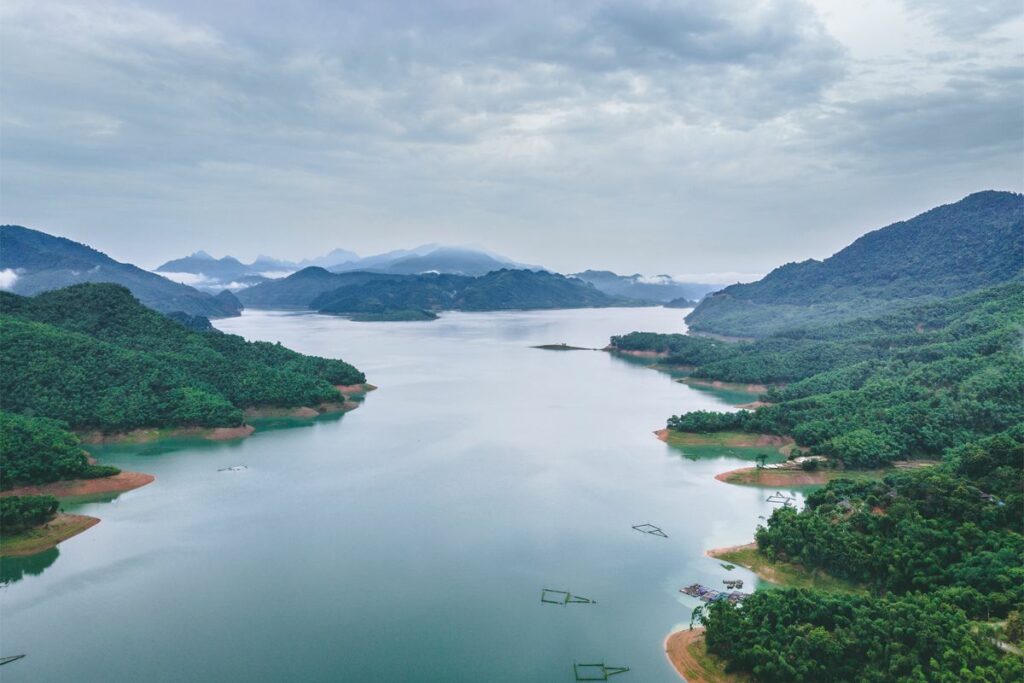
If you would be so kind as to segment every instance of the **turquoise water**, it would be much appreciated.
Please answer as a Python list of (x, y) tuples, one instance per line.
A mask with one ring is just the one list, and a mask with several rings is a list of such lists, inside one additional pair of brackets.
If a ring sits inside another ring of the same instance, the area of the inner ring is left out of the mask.
[[(249, 439), (228, 443), (181, 441), (97, 450), (102, 462), (157, 475), (155, 483), (111, 500), (67, 506), (70, 511), (102, 517), (102, 523), (39, 557), (4, 561), (0, 606), (0, 655), (27, 653), (27, 658), (2, 668), (3, 681), (573, 681), (573, 660), (632, 667), (617, 683), (678, 681), (663, 653), (663, 637), (688, 621), (697, 601), (677, 592), (694, 581), (718, 586), (724, 577), (757, 580), (742, 568), (726, 573), (704, 549), (750, 541), (759, 516), (771, 513), (763, 491), (717, 483), (714, 473), (750, 464), (747, 459), (714, 455), (687, 459), (652, 436), (670, 413), (696, 409), (729, 409), (724, 397), (675, 382), (669, 375), (595, 351), (551, 352), (529, 347), (550, 342), (600, 348), (611, 335), (635, 330), (683, 331), (680, 312), (650, 308), (445, 315), (431, 323), (360, 323), (310, 314), (253, 311), (216, 324), (223, 330), (353, 362), (379, 387), (356, 412), (292, 428), (262, 428)], [(598, 601), (596, 605), (541, 605), (542, 588), (566, 590)], [(666, 539), (637, 533), (631, 525), (655, 523), (670, 536)], [(247, 465), (242, 472), (217, 472), (231, 465)]]

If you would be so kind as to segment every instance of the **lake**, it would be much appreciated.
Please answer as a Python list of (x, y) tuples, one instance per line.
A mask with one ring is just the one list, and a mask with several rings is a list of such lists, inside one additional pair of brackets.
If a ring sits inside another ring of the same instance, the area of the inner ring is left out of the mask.
[[(725, 410), (745, 397), (688, 387), (640, 363), (593, 351), (547, 351), (529, 347), (551, 343), (603, 348), (610, 335), (639, 330), (682, 333), (684, 312), (660, 307), (500, 313), (449, 313), (430, 323), (360, 323), (307, 313), (248, 311), (240, 318), (215, 321), (225, 331), (352, 362), (378, 387), (356, 412), (306, 423), (266, 422), (248, 439), (223, 444), (184, 440), (94, 449), (101, 462), (156, 475), (155, 483), (109, 500), (64, 506), (66, 510), (101, 517), (102, 523), (45, 554), (4, 563), (0, 598), (2, 655), (26, 653), (27, 658), (3, 667), (3, 681), (438, 681), (451, 682), (573, 681), (573, 661), (631, 667), (612, 681), (678, 682), (662, 651), (667, 633), (687, 623), (697, 602), (677, 590), (696, 581), (719, 587), (726, 577), (758, 583), (745, 569), (727, 572), (703, 550), (750, 541), (759, 516), (772, 512), (763, 490), (720, 484), (713, 475), (751, 462), (716, 451), (689, 458), (653, 437), (670, 414), (699, 409)], [(570, 591), (598, 604), (542, 605), (542, 588)], [(669, 538), (645, 535), (630, 528), (647, 522), (663, 528)], [(247, 470), (217, 472), (235, 464)]]

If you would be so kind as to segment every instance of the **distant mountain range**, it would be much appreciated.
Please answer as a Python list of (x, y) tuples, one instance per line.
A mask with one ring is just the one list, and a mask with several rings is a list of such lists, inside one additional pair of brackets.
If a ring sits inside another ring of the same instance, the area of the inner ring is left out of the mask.
[(629, 275), (619, 275), (610, 271), (587, 270), (571, 276), (590, 283), (607, 294), (661, 303), (666, 303), (677, 299), (696, 300), (717, 289), (718, 285), (683, 282), (678, 282), (669, 275), (645, 276), (639, 274)]
[(282, 307), (314, 309), (324, 313), (355, 316), (360, 319), (429, 319), (440, 310), (464, 310), (469, 311), (601, 307), (637, 305), (636, 301), (609, 295), (578, 279), (548, 272), (519, 269), (502, 269), (478, 276), (433, 273), (414, 275), (363, 272), (332, 273), (322, 268), (306, 268), (284, 279), (263, 283), (237, 293), (242, 302), (249, 307)]
[(385, 279), (393, 279), (399, 276), (361, 271), (345, 273), (333, 273), (321, 267), (314, 267), (305, 268), (282, 279), (268, 281), (240, 291), (236, 295), (245, 306), (255, 308), (289, 308), (310, 309), (312, 301), (322, 294), (345, 287), (358, 286), (370, 281)]
[(985, 287), (1023, 278), (1024, 268), (1024, 195), (1009, 192), (985, 191), (866, 234), (828, 259), (785, 264), (755, 283), (732, 285), (705, 298), (687, 318), (691, 330), (737, 336), (763, 336), (804, 323), (834, 321), (877, 315), (896, 308), (959, 295)]
[(234, 316), (240, 314), (241, 304), (231, 293), (215, 296), (186, 285), (173, 282), (133, 265), (119, 262), (94, 249), (79, 243), (20, 226), (0, 225), (0, 272), (4, 276), (3, 288), (14, 293), (28, 295), (87, 282), (110, 282), (124, 285), (146, 306), (165, 313), (180, 311), (191, 316), (219, 317)]
[(272, 278), (279, 278), (311, 266), (320, 267), (333, 272), (363, 271), (393, 274), (419, 274), (432, 272), (476, 276), (504, 268), (539, 268), (515, 262), (505, 257), (477, 249), (430, 244), (407, 250), (397, 250), (361, 258), (353, 252), (337, 248), (324, 256), (297, 262), (285, 261), (261, 256), (248, 265), (228, 255), (218, 260), (202, 251), (161, 264), (155, 270), (171, 279), (178, 280), (203, 289), (237, 289), (258, 284)]

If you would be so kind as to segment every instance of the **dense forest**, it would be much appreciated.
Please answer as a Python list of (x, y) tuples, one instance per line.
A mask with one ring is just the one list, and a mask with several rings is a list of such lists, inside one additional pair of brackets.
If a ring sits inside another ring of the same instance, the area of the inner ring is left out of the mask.
[(54, 518), (58, 510), (58, 501), (55, 497), (47, 495), (40, 496), (11, 496), (0, 498), (0, 527), (5, 535), (16, 534), (49, 521)]
[(795, 589), (757, 591), (737, 608), (722, 600), (700, 610), (707, 629), (705, 639), (707, 650), (728, 661), (731, 669), (750, 672), (755, 680), (767, 683), (819, 683), (827, 681), (857, 683), (1013, 683), (1024, 678), (1024, 660), (1015, 655), (1002, 655), (982, 630), (948, 599), (946, 591), (877, 597)]
[(801, 324), (832, 322), (879, 314), (915, 303), (946, 298), (1022, 278), (1024, 271), (1024, 195), (987, 190), (864, 235), (850, 245), (824, 261), (811, 260), (783, 265), (758, 282), (733, 285), (705, 298), (687, 318), (691, 330), (746, 337), (760, 337)]
[(82, 284), (28, 298), (0, 292), (0, 387), (6, 411), (63, 420), (74, 429), (127, 430), (142, 427), (185, 426), (234, 426), (242, 423), (244, 408), (258, 406), (303, 406), (341, 399), (333, 385), (362, 383), (366, 377), (346, 362), (302, 355), (274, 343), (252, 342), (211, 329), (199, 332), (142, 306), (125, 288), (110, 284)]
[(668, 353), (664, 362), (695, 366), (694, 376), (728, 381), (789, 384), (770, 388), (763, 398), (771, 404), (753, 411), (729, 413), (694, 412), (669, 418), (670, 429), (688, 432), (742, 431), (790, 435), (814, 453), (840, 458), (848, 467), (874, 467), (907, 457), (940, 457), (948, 448), (1000, 432), (1024, 422), (1024, 360), (1019, 349), (1020, 328), (1024, 323), (1024, 284), (1009, 284), (937, 303), (913, 307), (881, 317), (781, 331), (766, 339), (739, 345), (691, 336), (638, 333), (612, 338), (612, 347), (625, 350), (650, 350)]
[(900, 459), (925, 456), (942, 460), (936, 466), (915, 470), (895, 470), (880, 481), (836, 480), (808, 496), (804, 510), (781, 507), (755, 532), (759, 551), (770, 560), (782, 560), (825, 571), (864, 587), (863, 595), (787, 589), (759, 591), (737, 607), (722, 600), (700, 609), (695, 616), (706, 625), (706, 648), (736, 669), (764, 682), (1013, 681), (1024, 680), (1024, 659), (999, 652), (996, 638), (1020, 642), (1024, 592), (1024, 368), (1020, 338), (1024, 323), (1024, 285), (1011, 283), (883, 315), (781, 330), (752, 343), (731, 344), (700, 337), (638, 333), (612, 338), (613, 349), (661, 352), (665, 363), (690, 366), (698, 377), (773, 384), (763, 397), (770, 405), (734, 413), (696, 412), (670, 418), (669, 428), (697, 432), (736, 430), (792, 435), (801, 445), (855, 467), (875, 467)]
[(65, 423), (47, 418), (29, 417), (0, 411), (0, 489), (9, 489), (17, 485), (34, 484), (43, 484), (59, 480), (81, 478), (97, 478), (116, 474), (120, 471), (115, 467), (90, 464), (77, 436), (70, 431)]
[[(1024, 432), (1020, 425), (1004, 433), (949, 449), (942, 464), (931, 470), (896, 473), (879, 482), (836, 481), (808, 496), (805, 509), (779, 508), (757, 532), (758, 551), (771, 558), (800, 563), (867, 586), (868, 594), (855, 596), (789, 589), (757, 592), (738, 608), (722, 602), (701, 610), (696, 616), (707, 626), (707, 650), (727, 660), (733, 668), (752, 672), (758, 681), (965, 681), (1006, 682), (1024, 680), (1024, 659), (1016, 655), (1000, 656), (994, 640), (1022, 641), (1021, 614), (1024, 607)], [(998, 631), (991, 620), (1004, 620)]]

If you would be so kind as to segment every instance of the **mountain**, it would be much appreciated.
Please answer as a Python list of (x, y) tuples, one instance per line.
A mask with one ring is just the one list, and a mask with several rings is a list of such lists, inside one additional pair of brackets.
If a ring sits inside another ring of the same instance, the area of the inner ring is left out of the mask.
[(407, 250), (402, 249), (361, 258), (356, 253), (342, 249), (335, 249), (325, 255), (296, 263), (261, 255), (251, 264), (246, 264), (228, 255), (218, 260), (201, 250), (186, 257), (172, 260), (157, 267), (156, 271), (171, 279), (208, 291), (217, 291), (229, 287), (237, 289), (241, 286), (249, 287), (311, 267), (326, 269), (335, 272), (365, 271), (392, 274), (416, 274), (435, 272), (469, 275), (481, 275), (504, 268), (524, 268), (528, 267), (496, 254), (476, 249), (428, 244)]
[(450, 310), (479, 311), (576, 308), (632, 305), (627, 300), (610, 296), (579, 280), (543, 271), (501, 269), (476, 277), (447, 274), (429, 274), (368, 281), (361, 285), (344, 287), (324, 293), (312, 300), (310, 305), (321, 312), (344, 315), (367, 315), (382, 316)]
[(309, 308), (312, 301), (320, 295), (340, 288), (364, 284), (369, 281), (393, 279), (400, 276), (377, 273), (362, 272), (334, 273), (320, 267), (310, 266), (284, 278), (265, 282), (237, 292), (236, 296), (246, 306), (257, 308)]
[(638, 274), (630, 275), (619, 275), (611, 271), (588, 270), (571, 275), (592, 284), (600, 290), (610, 295), (663, 303), (677, 299), (698, 300), (708, 293), (718, 289), (716, 285), (678, 282), (668, 275), (660, 275), (649, 277)]
[(156, 272), (170, 274), (185, 273), (205, 276), (212, 280), (223, 282), (229, 282), (242, 279), (250, 275), (259, 275), (251, 267), (230, 256), (226, 256), (220, 259), (216, 259), (201, 251), (187, 257), (171, 260), (157, 267)]
[(677, 308), (681, 309), (697, 307), (698, 302), (684, 297), (680, 297), (664, 303), (662, 307), (669, 308)]
[(354, 252), (337, 248), (323, 256), (304, 260), (298, 264), (292, 264), (292, 270), (300, 269), (305, 267), (316, 266), (326, 268), (330, 268), (348, 263), (356, 262), (360, 260), (359, 255)]
[(406, 274), (413, 275), (433, 272), (477, 276), (505, 268), (539, 270), (540, 268), (515, 262), (503, 256), (477, 249), (430, 244), (421, 246), (411, 250), (400, 250), (372, 256), (330, 268), (335, 271), (345, 271), (360, 270), (396, 274)]
[(6, 288), (11, 292), (28, 295), (85, 282), (110, 282), (124, 285), (146, 306), (165, 313), (180, 311), (188, 314), (209, 317), (222, 317), (239, 315), (241, 309), (236, 302), (215, 297), (183, 284), (176, 283), (130, 264), (121, 263), (94, 249), (79, 243), (20, 226), (0, 225), (0, 271), (7, 272), (14, 281)]
[(1023, 278), (1024, 262), (1024, 195), (1009, 192), (985, 191), (869, 233), (824, 261), (811, 260), (783, 265), (755, 283), (732, 285), (705, 298), (686, 319), (692, 331), (740, 336), (765, 336), (785, 328), (810, 323), (838, 321), (878, 314), (908, 305), (932, 301)]
[(185, 426), (239, 426), (243, 421), (243, 408), (272, 406), (277, 407), (311, 406), (343, 400), (335, 386), (365, 382), (364, 374), (343, 361), (302, 355), (272, 342), (250, 342), (209, 328), (202, 332), (143, 307), (125, 287), (104, 283), (87, 283), (26, 297), (0, 291), (0, 390), (6, 411), (63, 420), (75, 429), (126, 430), (144, 427)]

